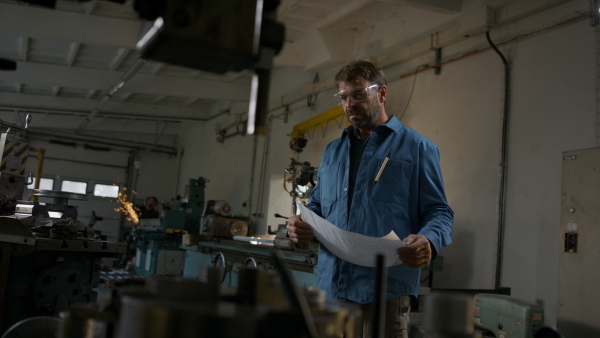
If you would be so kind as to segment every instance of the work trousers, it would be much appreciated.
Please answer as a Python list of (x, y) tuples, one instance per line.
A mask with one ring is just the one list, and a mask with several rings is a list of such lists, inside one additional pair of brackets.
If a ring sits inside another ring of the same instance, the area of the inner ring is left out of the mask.
[[(384, 335), (385, 338), (408, 338), (408, 327), (411, 302), (410, 296), (402, 296), (386, 302), (386, 309)], [(363, 338), (372, 338), (373, 326), (373, 303), (368, 303), (366, 304), (360, 304), (363, 314)]]

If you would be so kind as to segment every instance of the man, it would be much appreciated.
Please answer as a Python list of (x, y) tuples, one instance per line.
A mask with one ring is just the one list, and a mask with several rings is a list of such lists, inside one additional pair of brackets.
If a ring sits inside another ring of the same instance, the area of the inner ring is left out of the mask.
[(157, 206), (158, 202), (157, 198), (153, 196), (150, 196), (146, 198), (146, 202), (144, 206), (140, 206), (139, 218), (142, 219), (155, 218), (159, 218), (159, 213), (156, 209), (155, 211), (155, 206)]
[[(341, 229), (374, 237), (383, 237), (393, 230), (402, 240), (406, 246), (397, 250), (403, 264), (389, 267), (388, 274), (385, 332), (385, 337), (408, 337), (408, 318), (411, 302), (417, 299), (421, 268), (427, 266), (441, 248), (451, 243), (453, 213), (446, 200), (441, 173), (438, 148), (428, 139), (402, 124), (395, 116), (388, 116), (385, 107), (388, 92), (385, 75), (379, 67), (367, 61), (357, 61), (344, 66), (334, 78), (339, 91), (335, 96), (338, 102), (342, 106), (351, 125), (343, 131), (342, 136), (329, 144), (324, 152), (318, 172), (318, 181), (310, 197), (307, 207)], [(318, 286), (326, 292), (328, 298), (349, 301), (362, 304), (364, 316), (363, 328), (365, 337), (369, 337), (372, 330), (371, 315), (374, 292), (374, 268), (358, 266), (338, 258), (322, 245), (319, 253)], [(289, 236), (295, 243), (305, 243), (315, 236), (310, 225), (304, 222), (301, 215), (289, 217), (287, 228)]]

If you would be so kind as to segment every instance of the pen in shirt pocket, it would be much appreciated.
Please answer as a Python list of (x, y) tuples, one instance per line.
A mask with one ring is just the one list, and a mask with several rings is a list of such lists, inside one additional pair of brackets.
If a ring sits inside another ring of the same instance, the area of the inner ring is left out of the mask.
[(380, 177), (382, 174), (390, 157), (391, 153), (389, 153), (385, 158), (375, 178), (374, 183), (374, 184), (377, 183), (380, 178)]

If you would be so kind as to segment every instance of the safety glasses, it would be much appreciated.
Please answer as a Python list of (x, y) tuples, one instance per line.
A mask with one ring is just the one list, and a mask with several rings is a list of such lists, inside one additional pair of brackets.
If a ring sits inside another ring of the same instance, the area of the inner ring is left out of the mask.
[(342, 106), (347, 104), (351, 100), (356, 103), (366, 101), (382, 86), (378, 84), (375, 84), (364, 88), (345, 90), (339, 92), (333, 95), (337, 99), (337, 104)]

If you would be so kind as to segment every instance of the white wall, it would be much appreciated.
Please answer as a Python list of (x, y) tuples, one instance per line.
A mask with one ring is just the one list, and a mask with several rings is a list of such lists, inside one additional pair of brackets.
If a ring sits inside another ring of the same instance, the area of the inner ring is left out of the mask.
[[(183, 194), (190, 179), (195, 179), (202, 177), (208, 180), (205, 191), (205, 200), (226, 200), (232, 204), (232, 214), (246, 216), (250, 215), (250, 194), (252, 163), (255, 147), (255, 136), (238, 135), (228, 138), (222, 143), (218, 142), (215, 127), (216, 123), (225, 121), (229, 116), (224, 116), (204, 124), (199, 124), (191, 126), (183, 132), (182, 143), (183, 151), (179, 190)], [(261, 152), (260, 144), (262, 144), (263, 137), (259, 136), (257, 150)], [(258, 162), (262, 155), (258, 153)]]
[[(596, 119), (595, 94), (596, 36), (588, 21), (585, 20), (524, 41), (515, 45), (514, 55), (511, 127), (509, 161), (507, 208), (507, 220), (503, 285), (513, 286), (513, 295), (544, 303), (548, 319), (556, 319), (557, 296), (558, 254), (562, 244), (559, 230), (561, 189), (562, 151), (596, 147), (595, 123)], [(589, 271), (597, 276), (598, 271)]]
[(147, 151), (148, 152), (141, 152), (138, 156), (137, 183), (135, 189), (137, 199), (143, 204), (147, 196), (155, 196), (161, 202), (167, 202), (171, 199), (176, 197), (178, 193), (177, 186), (177, 176), (179, 169), (179, 156), (172, 155)]

